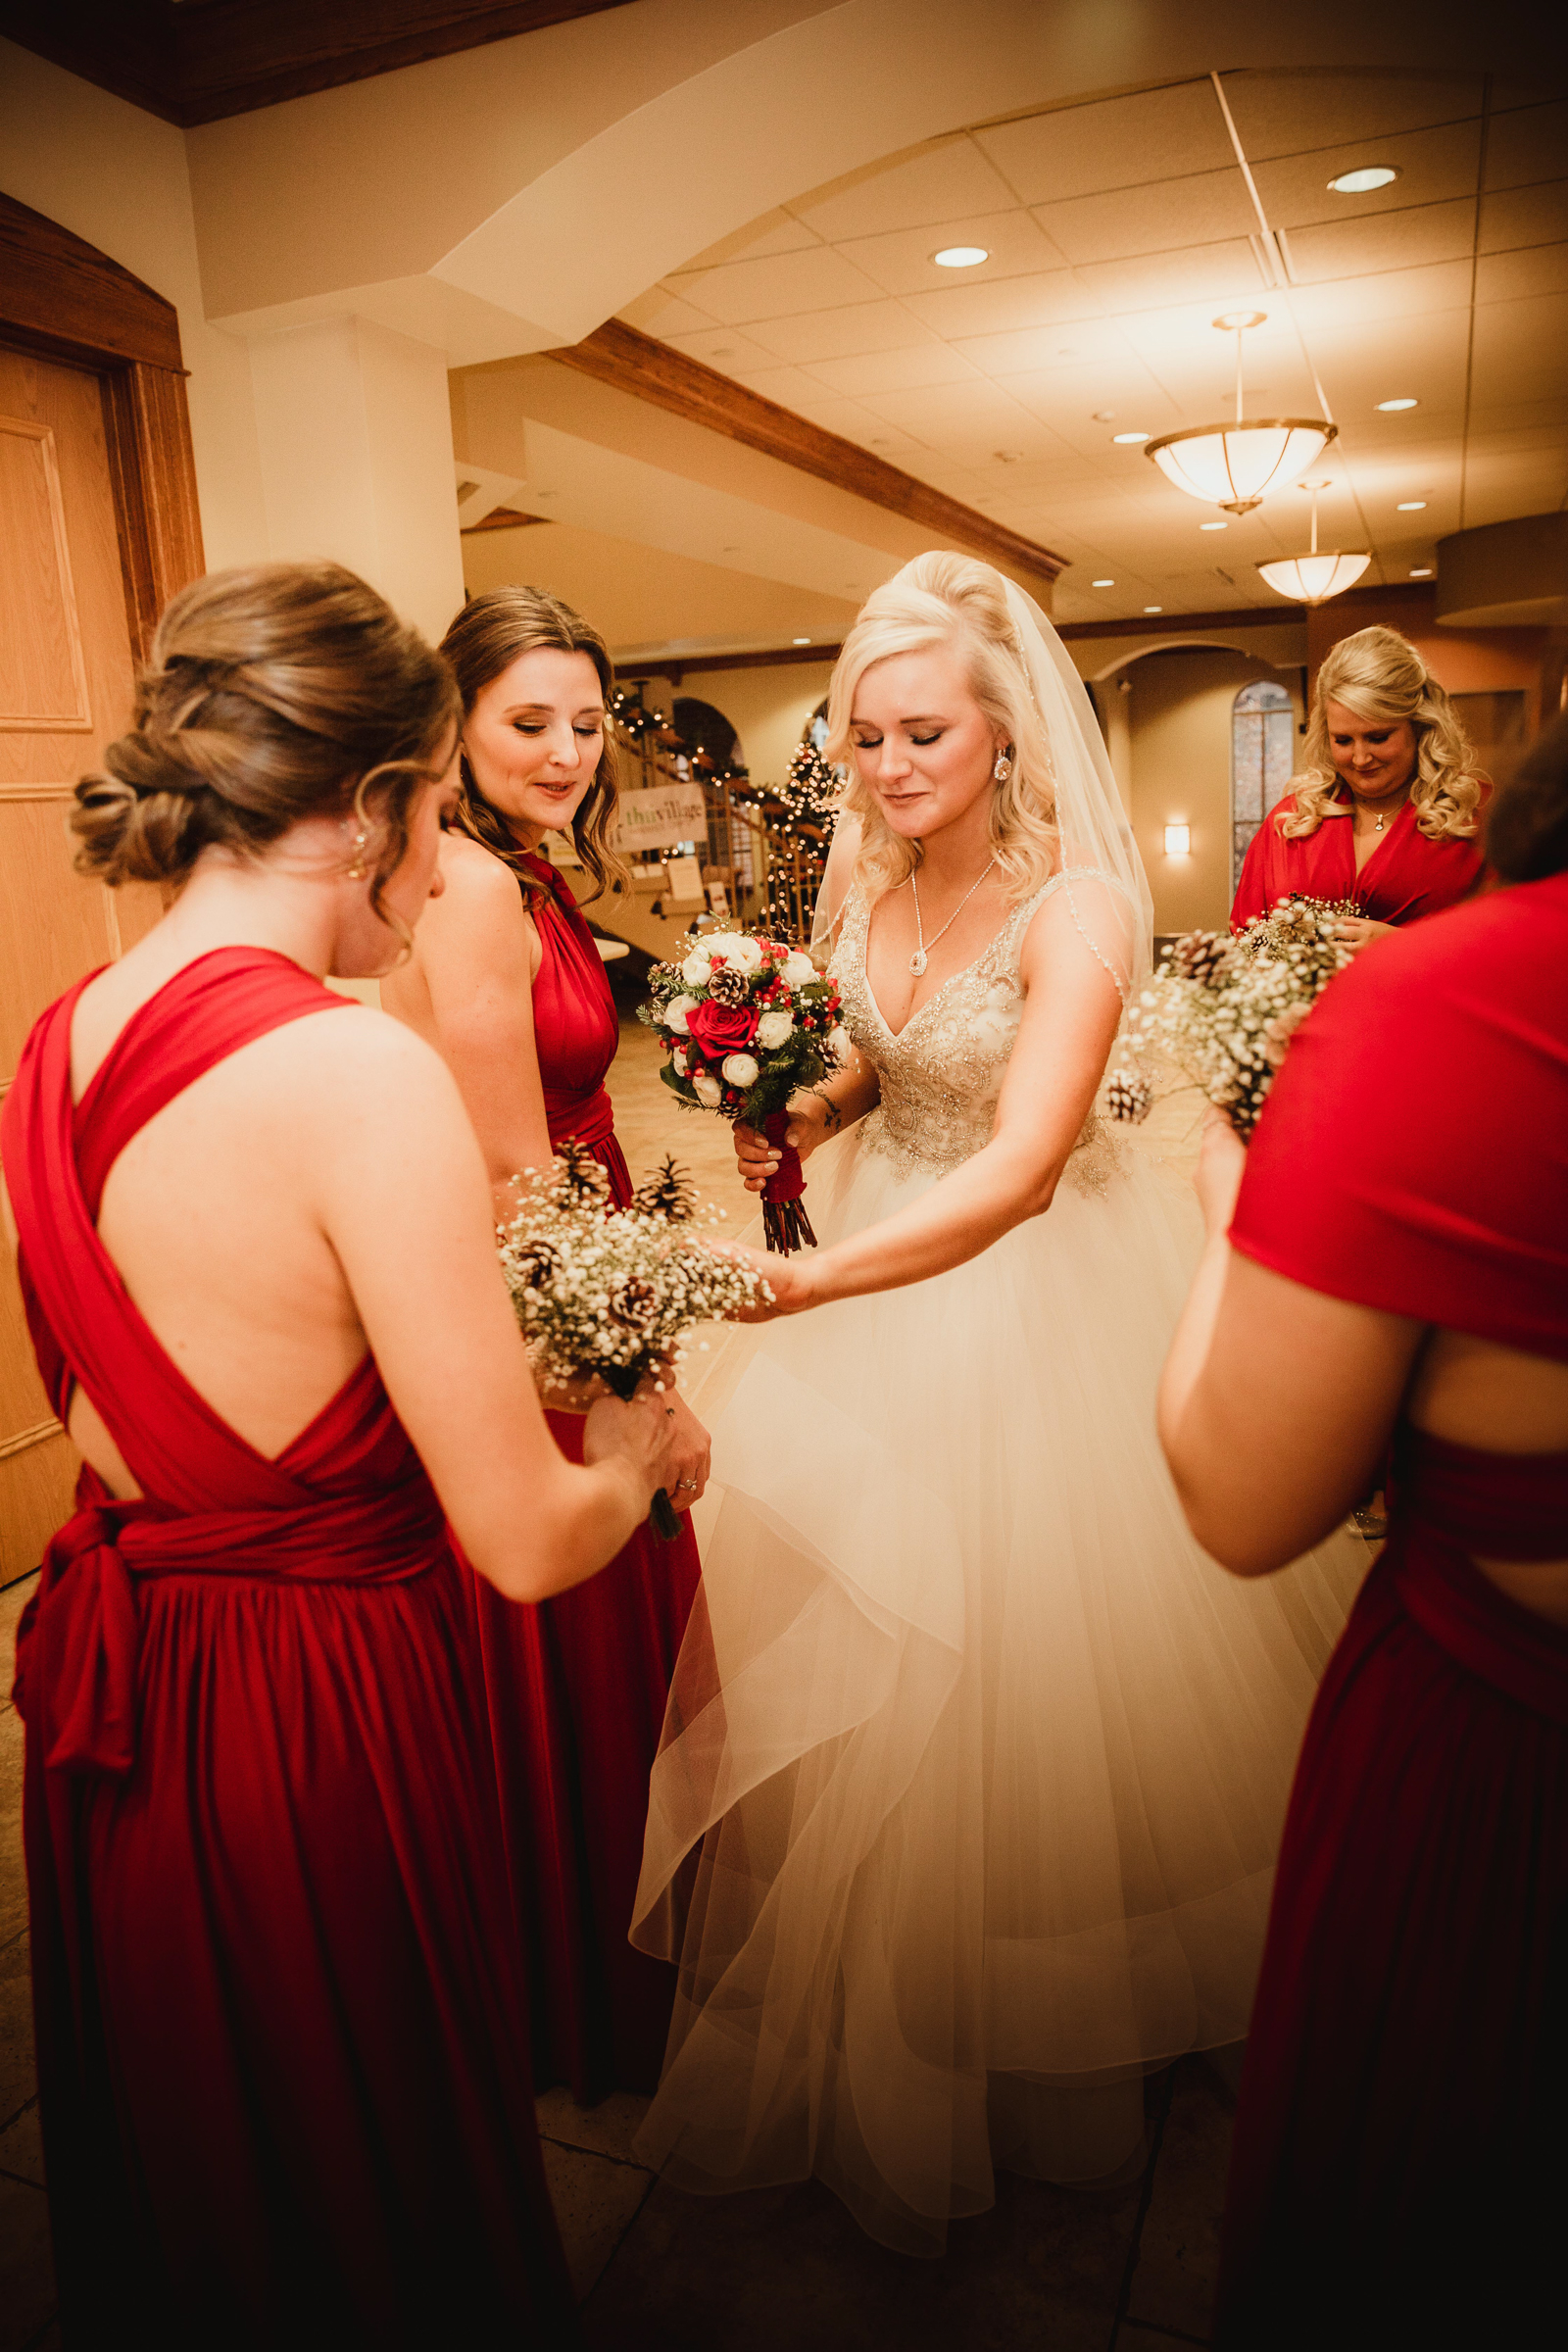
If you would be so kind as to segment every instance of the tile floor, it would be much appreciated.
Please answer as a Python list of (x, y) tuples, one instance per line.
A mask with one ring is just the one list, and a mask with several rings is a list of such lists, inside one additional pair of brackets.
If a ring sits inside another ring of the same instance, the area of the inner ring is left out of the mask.
[[(1186, 2060), (1149, 2083), (1152, 2149), (1141, 2180), (1118, 2191), (1084, 2195), (1003, 2175), (994, 2211), (954, 2227), (947, 2255), (937, 2263), (903, 2259), (867, 2241), (833, 2196), (814, 2182), (720, 2199), (694, 2198), (660, 2183), (631, 2152), (645, 2101), (620, 2094), (583, 2112), (559, 2088), (538, 2100), (546, 2165), (593, 2352), (863, 2352), (893, 2341), (918, 2352), (1160, 2352), (1205, 2342), (1239, 2050)], [(35, 1580), (0, 1592), (0, 2352), (56, 2352), (59, 2344), (34, 2089), (20, 1831), (22, 1726), (9, 1697), (14, 1626)], [(649, 1032), (627, 1019), (612, 1084), (619, 1135), (635, 1176), (672, 1150), (737, 1224), (752, 1214), (722, 1123), (681, 1111), (658, 1080), (658, 1048)], [(1165, 1104), (1138, 1140), (1179, 1162), (1192, 1156), (1194, 1125), (1184, 1106)]]

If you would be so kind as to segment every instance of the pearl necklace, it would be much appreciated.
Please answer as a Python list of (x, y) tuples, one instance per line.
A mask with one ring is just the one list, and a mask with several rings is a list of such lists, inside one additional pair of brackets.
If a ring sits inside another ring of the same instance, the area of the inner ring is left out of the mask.
[[(925, 974), (929, 959), (929, 951), (924, 938), (915, 873), (911, 871), (909, 880), (916, 917), (918, 944), (916, 952), (909, 957), (908, 969), (917, 979)], [(987, 877), (997, 861), (993, 856), (982, 873), (930, 943), (930, 949), (934, 949)]]

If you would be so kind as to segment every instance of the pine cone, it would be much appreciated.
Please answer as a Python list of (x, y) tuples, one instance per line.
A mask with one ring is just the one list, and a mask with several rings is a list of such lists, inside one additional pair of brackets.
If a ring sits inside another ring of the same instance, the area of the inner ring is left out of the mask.
[(1149, 1117), (1154, 1101), (1153, 1090), (1148, 1081), (1135, 1072), (1123, 1069), (1112, 1074), (1106, 1087), (1106, 1108), (1112, 1120), (1128, 1124), (1141, 1124)]
[(653, 1323), (658, 1301), (658, 1295), (653, 1285), (642, 1277), (634, 1275), (628, 1278), (609, 1302), (609, 1311), (613, 1319), (632, 1331), (646, 1331)]
[(1178, 939), (1171, 953), (1170, 967), (1175, 976), (1207, 986), (1213, 984), (1230, 952), (1230, 939), (1208, 931), (1190, 932)]
[(608, 1180), (604, 1169), (589, 1148), (573, 1136), (564, 1138), (555, 1155), (559, 1170), (556, 1196), (564, 1202), (604, 1200), (608, 1193)]
[(718, 1003), (733, 1006), (745, 1005), (749, 1001), (752, 992), (749, 976), (738, 968), (725, 963), (712, 967), (709, 983), (709, 995)]
[(656, 1171), (633, 1194), (632, 1207), (640, 1213), (659, 1215), (673, 1223), (689, 1221), (695, 1213), (697, 1200), (695, 1186), (672, 1156), (666, 1156)]

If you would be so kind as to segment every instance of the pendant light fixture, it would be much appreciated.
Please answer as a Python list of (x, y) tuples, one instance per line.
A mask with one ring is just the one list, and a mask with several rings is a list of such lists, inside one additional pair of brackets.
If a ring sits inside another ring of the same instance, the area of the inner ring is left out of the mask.
[(1325, 420), (1295, 417), (1247, 420), (1244, 414), (1243, 338), (1247, 330), (1266, 322), (1266, 313), (1229, 313), (1212, 321), (1216, 329), (1237, 334), (1236, 415), (1234, 422), (1192, 428), (1148, 442), (1145, 453), (1179, 489), (1239, 516), (1255, 509), (1267, 495), (1315, 465), (1337, 435), (1337, 426)]
[(1314, 607), (1347, 590), (1363, 574), (1371, 560), (1370, 553), (1318, 552), (1317, 499), (1319, 490), (1332, 486), (1326, 481), (1299, 485), (1312, 494), (1310, 553), (1260, 564), (1256, 567), (1266, 584), (1291, 601)]

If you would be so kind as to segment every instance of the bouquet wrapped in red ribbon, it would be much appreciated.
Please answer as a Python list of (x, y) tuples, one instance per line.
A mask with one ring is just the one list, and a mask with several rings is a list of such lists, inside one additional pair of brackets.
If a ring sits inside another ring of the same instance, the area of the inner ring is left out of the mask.
[(668, 1051), (662, 1079), (689, 1107), (712, 1111), (764, 1133), (781, 1150), (781, 1164), (762, 1193), (766, 1246), (780, 1254), (815, 1242), (802, 1202), (805, 1187), (799, 1156), (783, 1143), (789, 1097), (799, 1090), (816, 1088), (851, 1053), (836, 984), (819, 973), (808, 956), (778, 941), (734, 931), (690, 938), (681, 959), (656, 965), (650, 973), (651, 1000), (641, 1012)]

